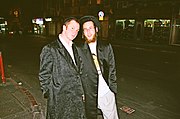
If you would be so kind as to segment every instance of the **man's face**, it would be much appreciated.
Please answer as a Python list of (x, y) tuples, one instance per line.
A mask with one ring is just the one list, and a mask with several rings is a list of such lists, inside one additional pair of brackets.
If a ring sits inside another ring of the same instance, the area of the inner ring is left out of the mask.
[(92, 21), (87, 21), (89, 22), (85, 22), (83, 25), (83, 31), (85, 38), (87, 42), (94, 42), (96, 39), (96, 32), (94, 24)]
[(64, 32), (65, 30), (65, 34), (67, 38), (67, 39), (71, 40), (71, 41), (76, 38), (77, 35), (80, 27), (79, 23), (78, 23), (74, 20), (71, 21), (65, 25), (63, 27)]

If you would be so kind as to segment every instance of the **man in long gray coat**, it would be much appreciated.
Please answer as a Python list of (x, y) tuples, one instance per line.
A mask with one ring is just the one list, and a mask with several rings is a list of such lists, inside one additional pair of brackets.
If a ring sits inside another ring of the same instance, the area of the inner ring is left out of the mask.
[(80, 58), (77, 53), (77, 50), (72, 41), (77, 35), (79, 30), (80, 25), (79, 24), (76, 18), (71, 17), (71, 18), (66, 19), (62, 28), (62, 33), (60, 34), (59, 35), (58, 39), (47, 45), (43, 47), (42, 51), (40, 55), (40, 68), (39, 77), (41, 88), (43, 92), (44, 97), (48, 98), (47, 99), (47, 114), (46, 118), (49, 119), (85, 119), (84, 98), (84, 94), (83, 87), (81, 81), (81, 76), (82, 64)]

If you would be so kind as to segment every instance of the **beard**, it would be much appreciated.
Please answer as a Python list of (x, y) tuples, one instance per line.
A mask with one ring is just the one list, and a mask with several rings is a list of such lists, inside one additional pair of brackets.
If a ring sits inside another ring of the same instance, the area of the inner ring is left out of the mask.
[(84, 34), (85, 40), (86, 43), (91, 43), (96, 41), (96, 34), (94, 34), (92, 39), (88, 39)]

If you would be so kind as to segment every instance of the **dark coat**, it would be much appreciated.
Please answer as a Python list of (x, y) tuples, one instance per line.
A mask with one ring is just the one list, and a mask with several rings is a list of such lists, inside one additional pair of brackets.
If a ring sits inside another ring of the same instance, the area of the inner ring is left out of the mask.
[(80, 61), (80, 57), (76, 55), (76, 62), (77, 66), (75, 65), (74, 64), (72, 59), (68, 52), (62, 44), (59, 39), (47, 45), (43, 48), (41, 53), (40, 56), (40, 68), (39, 77), (41, 88), (45, 97), (47, 97), (47, 119), (85, 119), (85, 114), (84, 103), (82, 99), (82, 96), (84, 93), (80, 77), (82, 68), (82, 62)]
[[(83, 70), (84, 77), (83, 78), (83, 85), (85, 90), (85, 94), (86, 114), (88, 119), (96, 119), (97, 117), (97, 106), (98, 80), (98, 74), (95, 65), (93, 61), (92, 55), (90, 51), (89, 47), (87, 43), (78, 43), (78, 50), (79, 54), (81, 57), (84, 65), (83, 66), (84, 69)], [(117, 92), (116, 73), (115, 62), (113, 50), (111, 44), (107, 43), (108, 42), (98, 40), (97, 43), (97, 55), (102, 73), (103, 76), (106, 82), (110, 88), (110, 90), (116, 94)]]

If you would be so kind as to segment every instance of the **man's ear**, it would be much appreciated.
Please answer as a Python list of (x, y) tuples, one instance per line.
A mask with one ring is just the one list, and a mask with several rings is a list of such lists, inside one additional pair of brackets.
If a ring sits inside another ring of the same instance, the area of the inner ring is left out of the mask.
[(98, 32), (98, 27), (96, 27), (96, 32)]
[(63, 25), (63, 31), (66, 30), (66, 25)]

